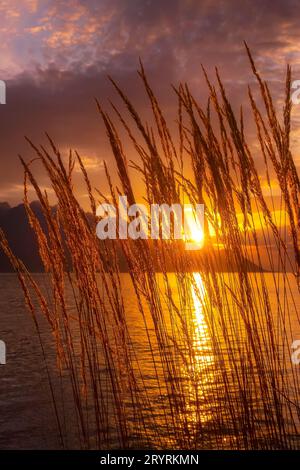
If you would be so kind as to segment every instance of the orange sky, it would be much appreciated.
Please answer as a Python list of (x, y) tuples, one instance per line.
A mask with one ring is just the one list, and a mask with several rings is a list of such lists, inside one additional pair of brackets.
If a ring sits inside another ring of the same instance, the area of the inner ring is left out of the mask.
[[(271, 9), (268, 0), (237, 1), (183, 0), (140, 1), (136, 0), (68, 0), (63, 2), (43, 0), (2, 0), (0, 4), (1, 23), (0, 28), (1, 51), (0, 64), (0, 78), (7, 82), (7, 105), (0, 105), (0, 200), (16, 204), (22, 199), (22, 170), (17, 158), (18, 152), (29, 160), (33, 155), (24, 140), (26, 134), (37, 143), (45, 143), (44, 130), (48, 132), (66, 155), (70, 147), (76, 148), (83, 157), (95, 186), (103, 187), (103, 159), (113, 172), (112, 155), (94, 103), (95, 95), (107, 108), (109, 98), (118, 101), (106, 76), (110, 74), (122, 85), (144, 118), (149, 118), (149, 108), (136, 72), (139, 56), (143, 61), (150, 81), (161, 102), (172, 131), (176, 129), (175, 121), (177, 104), (170, 86), (186, 80), (201, 105), (206, 102), (207, 91), (199, 69), (202, 62), (211, 73), (215, 65), (219, 67), (230, 99), (237, 107), (247, 102), (247, 83), (254, 84), (242, 41), (247, 41), (253, 52), (260, 71), (269, 82), (280, 110), (284, 84), (285, 63), (290, 62), (294, 70), (294, 79), (300, 78), (300, 31), (299, 27), (300, 11), (293, 0), (273, 0)], [(293, 108), (293, 129), (291, 142), (298, 165), (300, 152), (298, 141), (300, 125), (300, 105)], [(260, 154), (255, 147), (254, 126), (247, 117), (247, 106), (245, 106), (247, 130), (258, 158)], [(83, 201), (85, 197), (81, 181), (77, 176), (76, 187)], [(41, 174), (41, 183), (48, 187), (46, 179)]]

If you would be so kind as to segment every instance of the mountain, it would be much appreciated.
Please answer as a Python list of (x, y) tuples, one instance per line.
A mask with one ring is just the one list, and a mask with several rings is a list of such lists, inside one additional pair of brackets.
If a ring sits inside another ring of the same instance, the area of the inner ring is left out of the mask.
[[(4, 232), (9, 243), (10, 247), (17, 257), (21, 259), (29, 270), (33, 272), (39, 272), (43, 271), (43, 266), (39, 254), (37, 241), (34, 233), (29, 224), (24, 204), (21, 204), (12, 208), (6, 203), (0, 203), (0, 227)], [(4, 253), (0, 248), (0, 272), (12, 272), (13, 270), (9, 261)], [(46, 226), (45, 222), (39, 202), (35, 201), (30, 205), (37, 216), (43, 228), (47, 227)]]
[[(21, 204), (15, 207), (10, 207), (9, 203), (0, 203), (0, 227), (4, 232), (8, 240), (10, 247), (17, 257), (21, 259), (29, 271), (34, 272), (42, 272), (44, 269), (39, 254), (38, 246), (35, 234), (29, 224), (24, 204)], [(183, 241), (175, 241), (171, 247), (171, 254), (166, 261), (167, 272), (176, 270), (176, 257), (172, 256), (172, 252), (177, 251), (182, 258), (185, 271), (192, 271), (203, 270), (203, 266), (207, 266), (214, 271), (232, 272), (238, 270), (237, 266), (232, 260), (234, 257), (224, 249), (213, 250), (203, 249), (199, 251), (185, 251)], [(37, 200), (31, 203), (31, 207), (38, 219), (44, 231), (47, 233), (47, 227), (40, 204)], [(154, 260), (154, 269), (159, 272), (159, 263), (160, 251), (155, 248), (154, 241), (148, 240), (152, 260)], [(13, 270), (9, 261), (3, 251), (0, 248), (0, 272), (12, 272)], [(117, 249), (119, 265), (121, 272), (128, 272), (128, 267), (123, 254), (119, 248)], [(253, 272), (258, 271), (258, 267), (253, 263), (244, 258), (245, 264), (245, 269)]]
[(11, 207), (10, 206), (7, 202), (0, 202), (0, 217), (9, 211)]

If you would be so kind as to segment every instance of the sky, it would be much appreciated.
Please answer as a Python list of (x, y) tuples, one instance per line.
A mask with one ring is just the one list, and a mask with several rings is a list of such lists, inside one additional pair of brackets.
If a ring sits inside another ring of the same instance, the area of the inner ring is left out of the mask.
[[(109, 168), (113, 166), (112, 155), (95, 105), (94, 96), (106, 107), (110, 99), (118, 101), (107, 76), (111, 75), (133, 100), (142, 115), (146, 117), (150, 110), (137, 74), (139, 56), (143, 61), (149, 80), (162, 103), (166, 115), (173, 123), (177, 104), (170, 86), (186, 80), (199, 101), (205, 103), (207, 93), (201, 72), (202, 63), (211, 74), (218, 65), (231, 100), (237, 105), (243, 104), (247, 98), (247, 85), (253, 81), (243, 43), (245, 39), (251, 49), (260, 72), (270, 83), (279, 107), (284, 87), (285, 65), (292, 64), (294, 79), (300, 79), (300, 6), (298, 1), (290, 0), (238, 0), (85, 0), (50, 1), (36, 0), (0, 0), (0, 80), (6, 81), (7, 93), (6, 104), (0, 106), (0, 200), (16, 204), (22, 200), (23, 172), (18, 160), (18, 153), (28, 160), (34, 157), (24, 138), (25, 134), (37, 144), (45, 142), (44, 131), (48, 132), (64, 153), (71, 147), (79, 151), (92, 175), (93, 183), (99, 187), (103, 184), (103, 159), (108, 163)], [(293, 131), (292, 140), (296, 161), (300, 163), (298, 156), (297, 127), (300, 123), (300, 109), (293, 110)], [(41, 174), (41, 184), (46, 184)], [(79, 193), (82, 188), (78, 179)]]

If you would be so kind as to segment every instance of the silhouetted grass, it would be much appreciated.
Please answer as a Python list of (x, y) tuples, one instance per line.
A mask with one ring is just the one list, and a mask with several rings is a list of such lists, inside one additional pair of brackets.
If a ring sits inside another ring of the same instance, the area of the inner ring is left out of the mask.
[[(294, 335), (292, 319), (297, 315), (296, 295), (299, 288), (300, 261), (299, 246), (299, 179), (290, 148), (290, 98), (291, 70), (287, 69), (285, 100), (282, 122), (278, 118), (268, 86), (261, 78), (248, 51), (252, 71), (256, 77), (261, 97), (256, 102), (249, 87), (249, 99), (256, 127), (261, 156), (259, 169), (244, 131), (243, 113), (238, 118), (232, 108), (218, 72), (215, 87), (203, 69), (208, 89), (207, 107), (201, 107), (185, 83), (174, 90), (178, 105), (178, 136), (173, 137), (141, 63), (139, 73), (152, 109), (153, 124), (144, 124), (133, 104), (116, 83), (111, 81), (129, 113), (125, 116), (112, 104), (114, 118), (97, 103), (107, 132), (118, 171), (119, 182), (115, 185), (105, 167), (112, 202), (117, 206), (118, 193), (126, 194), (130, 205), (135, 203), (135, 186), (132, 182), (132, 171), (143, 181), (146, 204), (185, 202), (205, 204), (205, 248), (195, 256), (187, 256), (181, 244), (174, 241), (121, 240), (100, 242), (96, 237), (96, 205), (106, 200), (101, 190), (93, 191), (80, 155), (71, 153), (67, 164), (49, 137), (49, 150), (29, 143), (47, 174), (57, 199), (55, 216), (46, 195), (40, 189), (30, 163), (22, 162), (25, 174), (25, 204), (30, 223), (37, 237), (41, 257), (51, 281), (51, 300), (45, 297), (32, 276), (10, 250), (2, 232), (0, 242), (16, 269), (30, 310), (39, 331), (36, 309), (32, 297), (38, 300), (40, 309), (47, 319), (56, 345), (58, 364), (62, 374), (68, 374), (72, 388), (80, 444), (82, 448), (136, 447), (262, 449), (300, 447), (295, 438), (299, 430), (299, 369), (290, 365), (290, 346)], [(131, 323), (118, 261), (119, 249), (127, 260), (135, 305), (141, 319), (139, 327), (145, 338), (144, 349), (137, 348), (134, 332), (135, 325)], [(75, 195), (72, 180), (74, 165), (80, 166), (89, 196), (93, 222), (89, 220)], [(274, 199), (266, 200), (262, 186), (265, 181), (271, 195), (275, 180), (280, 190), (280, 208), (286, 222), (283, 229), (275, 218), (273, 210)], [(27, 195), (28, 182), (34, 187), (47, 223), (47, 234), (43, 231), (29, 203)], [(125, 129), (138, 156), (129, 163), (117, 129), (117, 121)], [(64, 446), (63, 417), (58, 409), (53, 390), (53, 400), (62, 441)], [(233, 269), (226, 273), (219, 269), (223, 259)], [(265, 274), (262, 258), (268, 257), (269, 273)], [(277, 258), (273, 256), (272, 243), (276, 246)], [(169, 265), (173, 267), (174, 275), (167, 274)], [(69, 255), (73, 271), (68, 273)], [(256, 264), (258, 273), (251, 273)]]

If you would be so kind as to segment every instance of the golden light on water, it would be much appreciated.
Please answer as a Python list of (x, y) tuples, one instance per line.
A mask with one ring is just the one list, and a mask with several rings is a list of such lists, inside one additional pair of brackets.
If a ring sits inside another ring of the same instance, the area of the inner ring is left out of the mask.
[(197, 272), (192, 274), (191, 285), (191, 298), (192, 302), (191, 309), (192, 330), (191, 334), (192, 354), (189, 366), (185, 373), (188, 380), (188, 385), (186, 405), (186, 410), (189, 416), (188, 423), (190, 429), (195, 431), (194, 427), (200, 422), (204, 424), (212, 419), (211, 403), (208, 398), (214, 379), (213, 372), (215, 361), (212, 351), (211, 340), (207, 323), (204, 315), (205, 302), (207, 302), (207, 295), (201, 274)]
[(193, 321), (195, 327), (194, 334), (194, 345), (195, 357), (198, 362), (199, 367), (203, 362), (212, 364), (213, 360), (213, 355), (209, 354), (210, 348), (210, 339), (207, 322), (206, 322), (204, 314), (204, 307), (207, 295), (201, 274), (198, 272), (193, 273), (194, 284), (191, 285), (191, 291), (193, 303), (194, 304)]

